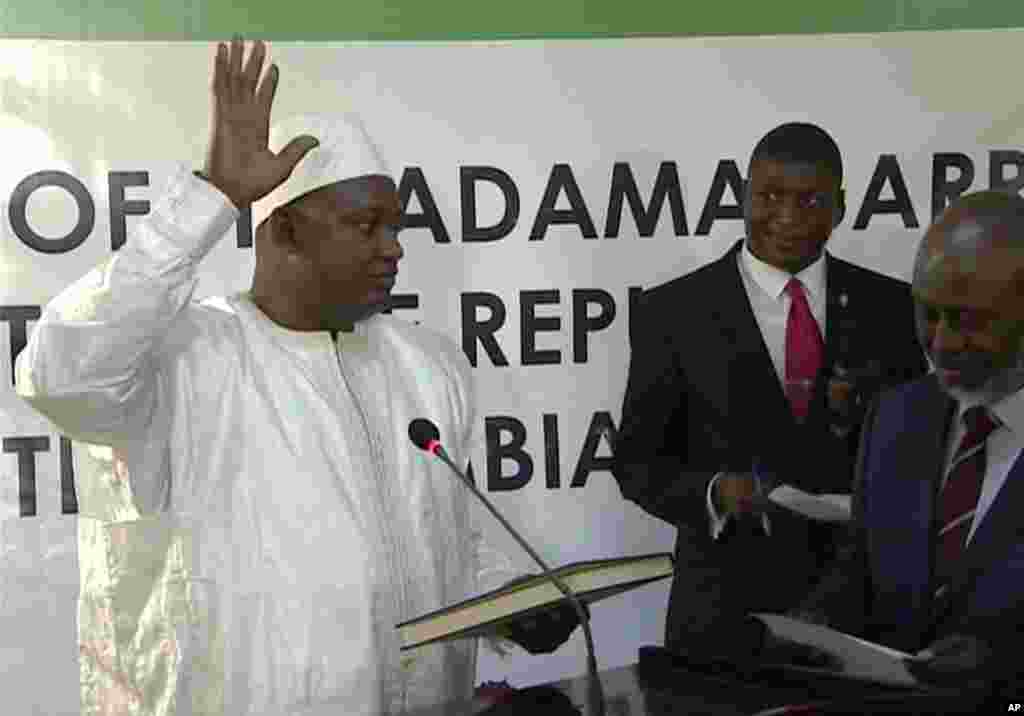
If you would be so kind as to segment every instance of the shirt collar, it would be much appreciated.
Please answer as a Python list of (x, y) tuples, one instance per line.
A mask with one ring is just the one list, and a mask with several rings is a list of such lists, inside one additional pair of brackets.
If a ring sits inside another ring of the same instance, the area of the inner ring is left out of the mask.
[[(334, 343), (330, 332), (321, 330), (299, 331), (287, 328), (277, 323), (267, 316), (253, 300), (250, 292), (245, 291), (238, 294), (238, 302), (246, 312), (265, 332), (273, 337), (280, 345), (298, 352), (307, 353), (322, 351), (333, 347)], [(371, 319), (355, 322), (352, 332), (338, 331), (337, 336), (337, 345), (339, 349), (356, 349), (365, 348), (368, 344), (368, 323)]]
[[(1024, 436), (1024, 389), (1020, 389), (1015, 392), (996, 401), (989, 406), (990, 412), (1000, 421), (1001, 425), (1007, 428), (1017, 436)], [(959, 402), (957, 412), (958, 420), (962, 421), (963, 415), (972, 405), (966, 402)]]
[[(754, 282), (774, 301), (780, 298), (793, 275), (763, 261), (754, 255), (748, 248), (748, 239), (744, 239), (741, 251), (741, 259)], [(826, 270), (825, 253), (823, 250), (821, 255), (813, 262), (795, 275), (806, 291), (811, 302), (815, 302), (824, 296), (825, 290)]]

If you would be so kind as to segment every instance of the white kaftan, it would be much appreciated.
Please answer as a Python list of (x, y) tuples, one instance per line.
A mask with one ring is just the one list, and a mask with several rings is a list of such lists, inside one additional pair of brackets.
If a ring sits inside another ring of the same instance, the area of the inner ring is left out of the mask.
[[(509, 563), (483, 545), (470, 520), (469, 495), (442, 465), (411, 446), (406, 432), (411, 418), (433, 419), (457, 462), (465, 464), (475, 418), (470, 366), (453, 342), (433, 332), (383, 314), (360, 322), (353, 333), (295, 332), (276, 325), (244, 294), (192, 303), (196, 266), (239, 215), (222, 193), (184, 170), (116, 255), (49, 302), (16, 366), (18, 393), (74, 441), (108, 446), (114, 492), (80, 484), (82, 593), (94, 602), (80, 607), (83, 713), (260, 715), (393, 714), (427, 704), (470, 697), (475, 676), (476, 642), (457, 642), (399, 655), (393, 625), (513, 577)], [(111, 493), (129, 503), (111, 510)]]

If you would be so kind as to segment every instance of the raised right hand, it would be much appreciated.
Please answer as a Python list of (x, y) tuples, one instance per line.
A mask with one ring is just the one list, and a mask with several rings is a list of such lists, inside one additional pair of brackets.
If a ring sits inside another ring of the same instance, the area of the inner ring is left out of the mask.
[(757, 492), (756, 482), (752, 474), (743, 474), (727, 473), (719, 477), (715, 484), (713, 497), (719, 513), (725, 515), (737, 515), (756, 511), (757, 503), (755, 499)]
[(315, 137), (307, 136), (295, 137), (276, 155), (268, 147), (270, 114), (278, 80), (278, 69), (273, 63), (260, 83), (266, 48), (262, 40), (254, 43), (247, 62), (243, 65), (244, 44), (241, 37), (236, 36), (228, 47), (223, 43), (218, 43), (212, 83), (212, 128), (203, 174), (207, 180), (223, 192), (240, 209), (265, 196), (288, 178), (300, 160), (319, 143)]

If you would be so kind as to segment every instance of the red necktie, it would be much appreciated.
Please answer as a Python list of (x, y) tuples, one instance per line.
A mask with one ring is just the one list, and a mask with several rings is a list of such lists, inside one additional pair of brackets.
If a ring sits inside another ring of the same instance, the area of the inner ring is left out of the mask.
[(790, 309), (788, 314), (785, 347), (785, 378), (786, 392), (795, 418), (801, 422), (806, 418), (816, 378), (822, 361), (823, 343), (819, 328), (809, 307), (804, 290), (799, 280), (792, 278), (785, 289), (791, 299)]
[(937, 546), (936, 573), (940, 584), (947, 584), (964, 550), (977, 503), (980, 496), (986, 465), (986, 441), (989, 435), (999, 425), (983, 406), (976, 406), (965, 411), (963, 418), (967, 430), (958, 447), (940, 497), (939, 518), (940, 529)]

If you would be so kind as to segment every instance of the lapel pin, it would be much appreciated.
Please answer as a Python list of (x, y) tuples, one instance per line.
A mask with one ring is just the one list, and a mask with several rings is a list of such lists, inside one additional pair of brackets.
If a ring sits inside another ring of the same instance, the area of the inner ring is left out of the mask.
[(838, 298), (840, 307), (845, 308), (847, 307), (849, 300), (847, 293), (841, 293)]

